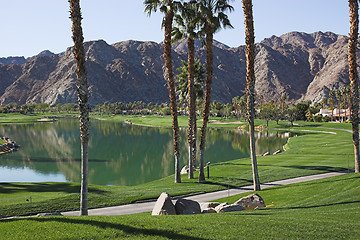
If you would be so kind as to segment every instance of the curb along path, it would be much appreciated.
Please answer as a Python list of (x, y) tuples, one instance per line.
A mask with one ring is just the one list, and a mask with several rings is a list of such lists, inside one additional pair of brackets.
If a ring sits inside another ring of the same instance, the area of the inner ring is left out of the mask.
[[(137, 203), (111, 207), (92, 209), (88, 209), (88, 215), (103, 215), (107, 216), (114, 215), (123, 215), (139, 213), (146, 212), (151, 212), (154, 206), (156, 201), (151, 201), (149, 202)], [(253, 191), (253, 185), (238, 188), (207, 193), (197, 195), (183, 198), (200, 202), (204, 202), (211, 201), (218, 199), (243, 193)], [(261, 189), (272, 187), (304, 182), (342, 175), (348, 172), (329, 172), (331, 173), (326, 173), (306, 176), (288, 179), (282, 180), (261, 184)], [(67, 216), (77, 216), (81, 213), (78, 211), (71, 211), (69, 212), (62, 212), (62, 215)]]

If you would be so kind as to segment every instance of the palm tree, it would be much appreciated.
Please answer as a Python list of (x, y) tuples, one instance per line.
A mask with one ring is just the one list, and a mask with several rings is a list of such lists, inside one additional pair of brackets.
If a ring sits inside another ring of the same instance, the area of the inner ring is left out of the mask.
[(89, 112), (90, 108), (88, 102), (88, 96), (89, 96), (87, 80), (87, 75), (85, 65), (85, 55), (83, 43), (83, 34), (81, 24), (82, 17), (81, 14), (80, 3), (79, 5), (80, 0), (69, 0), (70, 6), (70, 12), (72, 24), (72, 29), (74, 45), (74, 54), (77, 65), (76, 75), (77, 77), (76, 85), (77, 87), (79, 110), (80, 129), (81, 147), (81, 172), (82, 180), (81, 178), (80, 215), (88, 215), (88, 146), (89, 124)]
[(253, 177), (254, 191), (261, 191), (259, 178), (258, 173), (256, 156), (255, 147), (254, 122), (254, 114), (255, 79), (254, 63), (255, 61), (255, 49), (254, 38), (255, 40), (254, 31), (252, 9), (252, 0), (242, 0), (245, 19), (246, 54), (247, 66), (247, 72), (246, 76), (247, 86), (246, 90), (247, 98), (247, 118), (249, 126), (250, 142), (250, 150), (252, 165)]
[(355, 161), (355, 172), (359, 172), (360, 167), (359, 158), (359, 100), (358, 83), (358, 79), (356, 59), (356, 55), (358, 36), (358, 27), (359, 23), (358, 8), (358, 0), (349, 0), (350, 22), (350, 30), (348, 46), (349, 73), (350, 77), (351, 99), (351, 106), (350, 104), (351, 110), (351, 114), (352, 128), (354, 149)]
[(188, 175), (189, 179), (193, 179), (193, 171), (194, 165), (196, 161), (196, 95), (194, 87), (194, 75), (195, 53), (195, 46), (194, 39), (198, 39), (198, 33), (195, 31), (198, 27), (199, 20), (197, 16), (197, 12), (195, 8), (195, 2), (190, 2), (188, 3), (184, 3), (179, 6), (179, 12), (181, 13), (176, 15), (175, 18), (176, 27), (173, 28), (173, 41), (178, 41), (187, 38), (188, 56), (188, 90), (189, 114), (188, 133), (189, 155), (189, 170)]
[[(177, 95), (179, 98), (179, 100), (188, 99), (188, 65), (187, 61), (181, 60), (182, 64), (183, 65), (176, 70), (180, 72), (177, 76), (176, 81), (178, 84), (176, 87), (176, 91)], [(203, 98), (203, 87), (205, 76), (205, 71), (204, 69), (205, 65), (200, 62), (200, 60), (195, 58), (194, 69), (194, 88), (196, 95), (196, 99), (199, 99)]]
[(171, 111), (173, 123), (174, 146), (175, 164), (175, 183), (181, 183), (180, 166), (180, 162), (179, 139), (179, 129), (177, 115), (177, 108), (175, 88), (175, 84), (174, 80), (172, 63), (171, 46), (171, 37), (174, 14), (176, 12), (176, 8), (179, 3), (178, 1), (168, 0), (145, 0), (144, 3), (145, 7), (145, 11), (150, 16), (152, 12), (159, 10), (165, 15), (162, 24), (164, 28), (165, 35), (164, 40), (164, 54), (165, 66), (167, 74), (168, 82), (169, 96), (171, 104)]
[(330, 102), (330, 107), (332, 111), (331, 118), (332, 122), (333, 121), (334, 109), (334, 101), (335, 103), (334, 99), (335, 95), (335, 90), (331, 89), (329, 92)]
[(211, 90), (213, 71), (213, 34), (218, 31), (222, 28), (232, 27), (229, 20), (227, 15), (224, 13), (227, 11), (232, 11), (233, 7), (228, 4), (229, 0), (197, 0), (197, 5), (200, 12), (201, 16), (202, 29), (206, 36), (205, 40), (206, 42), (206, 72), (205, 95), (205, 99), (203, 113), (203, 121), (201, 129), (200, 150), (200, 159), (199, 182), (205, 182), (204, 167), (204, 158), (205, 142), (206, 130), (209, 117), (210, 108)]
[(338, 101), (338, 114), (339, 120), (340, 122), (341, 105), (342, 93), (340, 89), (337, 89), (335, 92), (336, 97)]

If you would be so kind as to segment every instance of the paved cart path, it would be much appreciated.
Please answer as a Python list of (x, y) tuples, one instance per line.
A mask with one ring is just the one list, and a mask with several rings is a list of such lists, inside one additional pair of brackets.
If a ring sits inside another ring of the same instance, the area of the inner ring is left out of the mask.
[[(125, 205), (101, 208), (93, 209), (89, 209), (88, 212), (89, 215), (123, 215), (139, 213), (152, 211), (156, 201), (145, 202), (129, 204)], [(239, 194), (252, 191), (254, 187), (251, 185), (238, 188), (207, 193), (197, 195), (193, 196), (185, 197), (184, 198), (200, 202), (204, 202), (211, 201), (222, 198)], [(261, 189), (269, 188), (270, 187), (286, 185), (294, 183), (298, 183), (330, 177), (346, 174), (348, 172), (331, 172), (329, 173), (319, 174), (300, 177), (277, 181), (261, 184)], [(69, 212), (62, 212), (63, 215), (68, 216), (76, 216), (80, 214), (80, 211), (71, 211)]]

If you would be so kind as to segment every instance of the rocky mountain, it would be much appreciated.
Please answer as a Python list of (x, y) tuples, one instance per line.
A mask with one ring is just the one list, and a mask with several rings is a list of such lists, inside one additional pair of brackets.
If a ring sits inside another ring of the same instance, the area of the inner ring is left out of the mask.
[[(297, 32), (291, 32), (278, 37), (273, 36), (262, 41), (256, 45), (256, 90), (258, 95), (263, 95), (265, 100), (277, 99), (283, 94), (287, 94), (290, 102), (305, 100), (320, 101), (323, 97), (328, 95), (330, 89), (346, 86), (349, 82), (347, 66), (347, 37), (329, 32), (324, 33), (318, 32), (310, 34)], [(93, 105), (107, 101), (112, 102), (122, 101), (127, 102), (140, 100), (146, 102), (160, 103), (168, 101), (168, 93), (165, 75), (162, 43), (133, 41), (126, 41), (109, 45), (104, 40), (85, 42), (86, 60), (86, 65), (91, 96), (90, 101)], [(73, 49), (69, 47), (64, 53), (56, 54), (46, 51), (34, 57), (22, 60), (22, 62), (0, 60), (0, 104), (4, 105), (15, 101), (19, 104), (45, 102), (51, 104), (71, 102), (76, 102), (75, 74), (76, 66), (72, 53)], [(245, 77), (246, 69), (245, 46), (231, 48), (219, 42), (214, 42), (214, 71), (212, 99), (223, 103), (230, 102), (233, 97), (243, 94), (246, 84)], [(181, 41), (173, 46), (174, 70), (181, 65), (181, 59), (187, 59), (186, 46), (186, 41)], [(196, 57), (204, 63), (206, 58), (206, 50), (197, 42)]]

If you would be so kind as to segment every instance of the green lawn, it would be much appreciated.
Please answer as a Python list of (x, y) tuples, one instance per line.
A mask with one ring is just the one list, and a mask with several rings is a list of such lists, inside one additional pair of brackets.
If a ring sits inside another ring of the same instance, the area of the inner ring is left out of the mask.
[[(334, 239), (359, 239), (360, 233), (360, 174), (351, 173), (345, 175), (314, 181), (266, 189), (259, 193), (264, 199), (266, 204), (274, 206), (261, 209), (229, 213), (180, 216), (152, 216), (148, 213), (120, 216), (63, 217), (25, 218), (12, 219), (0, 221), (1, 234), (0, 239)], [(249, 193), (238, 196), (231, 197), (229, 203)]]
[(30, 114), (10, 113), (0, 113), (0, 123), (1, 125), (10, 124), (21, 124), (37, 122), (41, 119), (47, 118), (50, 117), (72, 117), (76, 116), (76, 113), (72, 112), (73, 113), (60, 113), (62, 114), (56, 113), (46, 113), (40, 114), (42, 113)]

